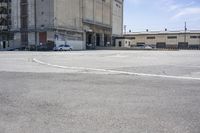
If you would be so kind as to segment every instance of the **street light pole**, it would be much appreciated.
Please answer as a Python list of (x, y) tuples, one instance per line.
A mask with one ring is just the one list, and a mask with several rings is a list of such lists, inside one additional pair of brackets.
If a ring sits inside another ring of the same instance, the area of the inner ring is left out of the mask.
[(34, 28), (35, 32), (35, 47), (37, 52), (37, 39), (38, 41), (37, 36), (37, 10), (36, 12), (37, 8), (36, 5), (37, 5), (36, 0), (34, 0), (34, 17), (35, 29)]

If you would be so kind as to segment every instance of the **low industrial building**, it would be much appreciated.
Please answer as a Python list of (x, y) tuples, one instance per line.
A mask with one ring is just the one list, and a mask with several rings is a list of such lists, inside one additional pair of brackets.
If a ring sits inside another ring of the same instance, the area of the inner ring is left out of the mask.
[(54, 42), (58, 40), (66, 41), (68, 44), (72, 45), (75, 50), (81, 50), (93, 48), (97, 46), (112, 46), (115, 37), (122, 36), (123, 28), (123, 4), (124, 0), (13, 0), (12, 3), (12, 29), (11, 29), (14, 34), (14, 43), (19, 44), (23, 47), (41, 45)]
[(200, 31), (159, 31), (161, 32), (153, 31), (148, 31), (144, 32), (139, 32), (127, 33), (122, 37), (116, 38), (115, 43), (116, 47), (129, 47), (127, 48), (135, 47), (138, 45), (147, 45), (155, 48), (159, 48), (180, 49), (200, 49)]

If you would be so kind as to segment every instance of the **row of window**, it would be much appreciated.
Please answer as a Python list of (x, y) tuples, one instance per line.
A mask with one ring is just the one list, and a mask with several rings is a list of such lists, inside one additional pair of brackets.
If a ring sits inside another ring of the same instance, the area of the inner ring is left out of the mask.
[(117, 2), (116, 7), (121, 8), (121, 7)]
[(190, 38), (197, 39), (195, 38), (200, 38), (200, 36), (190, 36)]
[[(160, 47), (165, 48), (167, 46), (166, 42), (158, 42), (155, 44), (151, 44), (150, 46), (152, 46), (156, 45), (157, 48), (162, 48)], [(173, 44), (173, 46), (171, 47), (178, 45), (176, 46), (181, 47), (184, 48), (182, 47), (188, 48), (189, 46), (189, 43), (187, 42), (178, 42), (178, 44)], [(137, 42), (136, 44), (137, 46), (141, 46), (150, 45), (145, 43), (146, 42)], [(195, 47), (193, 48), (197, 47), (200, 48), (200, 45), (198, 44), (192, 44), (191, 46), (190, 44), (190, 48)], [(125, 44), (128, 44), (128, 46), (135, 46), (135, 43), (134, 45), (130, 43), (132, 42), (128, 41), (125, 41)], [(119, 41), (118, 44), (119, 47), (122, 47), (122, 41)]]
[(2, 2), (11, 2), (11, 0), (0, 0), (0, 4)]
[[(200, 36), (190, 36), (191, 39), (200, 39)], [(169, 36), (166, 38), (171, 39), (177, 39), (177, 36)], [(154, 36), (149, 36), (151, 37), (146, 37), (146, 39), (156, 39), (156, 37)], [(136, 39), (136, 37), (132, 37), (131, 39)]]

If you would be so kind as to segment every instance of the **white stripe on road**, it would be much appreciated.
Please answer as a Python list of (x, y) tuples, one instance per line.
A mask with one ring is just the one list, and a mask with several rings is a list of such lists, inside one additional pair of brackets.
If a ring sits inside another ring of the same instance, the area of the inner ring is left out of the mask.
[(120, 74), (133, 75), (139, 76), (150, 77), (165, 78), (177, 79), (188, 80), (200, 80), (200, 78), (191, 77), (179, 76), (162, 75), (153, 74), (137, 73), (131, 72), (121, 71), (115, 70), (101, 69), (93, 68), (77, 67), (72, 67), (64, 66), (56, 65), (44, 62), (39, 60), (35, 58), (33, 58), (33, 61), (39, 64), (45, 65), (58, 68), (67, 69), (78, 70), (93, 71), (104, 72), (116, 74)]

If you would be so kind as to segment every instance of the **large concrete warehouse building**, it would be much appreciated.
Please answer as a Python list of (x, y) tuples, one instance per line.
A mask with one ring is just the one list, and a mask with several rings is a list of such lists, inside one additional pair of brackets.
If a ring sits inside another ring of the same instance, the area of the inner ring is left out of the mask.
[(11, 36), (12, 38), (12, 34), (10, 34), (9, 29), (10, 31), (11, 21), (11, 0), (0, 0), (0, 50), (6, 49), (4, 50), (6, 50), (10, 47), (12, 47), (8, 40), (10, 40)]
[(83, 50), (89, 48), (88, 46), (92, 47), (101, 46), (108, 46), (112, 45), (115, 37), (122, 35), (123, 29), (123, 4), (124, 0), (12, 0), (12, 32), (14, 32), (14, 42), (16, 45), (19, 44), (25, 47), (37, 44), (45, 44), (49, 42), (54, 42), (57, 40), (62, 40), (72, 45), (74, 49), (79, 50)]
[(127, 47), (129, 48), (138, 46), (145, 45), (151, 46), (155, 48), (160, 48), (179, 49), (200, 49), (200, 31), (196, 30), (197, 31), (192, 30), (194, 31), (155, 31), (137, 32), (127, 33), (122, 37), (117, 38), (115, 44), (116, 42), (116, 47)]

